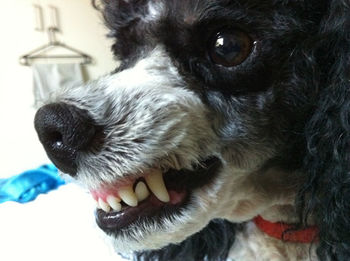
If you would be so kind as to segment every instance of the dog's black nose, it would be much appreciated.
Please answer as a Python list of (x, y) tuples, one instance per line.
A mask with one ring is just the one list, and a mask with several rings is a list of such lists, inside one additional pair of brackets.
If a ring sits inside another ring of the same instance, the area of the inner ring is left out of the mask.
[(39, 138), (52, 162), (62, 171), (73, 176), (76, 174), (77, 170), (76, 158), (78, 152), (87, 149), (95, 135), (96, 131), (96, 128), (87, 112), (74, 106), (63, 103), (52, 103), (44, 106), (37, 111), (35, 118), (35, 128), (38, 134)]

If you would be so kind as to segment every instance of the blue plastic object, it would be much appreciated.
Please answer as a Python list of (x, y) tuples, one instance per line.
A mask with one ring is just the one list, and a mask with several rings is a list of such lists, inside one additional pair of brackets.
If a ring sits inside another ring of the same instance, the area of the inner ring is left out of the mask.
[(40, 194), (49, 192), (49, 191), (57, 188), (65, 183), (58, 174), (58, 170), (55, 166), (51, 164), (47, 164), (40, 167), (36, 169), (26, 171), (20, 174), (7, 179), (0, 179), (0, 203), (8, 201), (15, 201), (21, 203), (25, 203), (33, 200)]

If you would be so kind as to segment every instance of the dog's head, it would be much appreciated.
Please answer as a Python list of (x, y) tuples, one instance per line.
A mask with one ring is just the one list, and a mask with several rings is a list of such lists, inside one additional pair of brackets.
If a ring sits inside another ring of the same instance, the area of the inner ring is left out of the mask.
[[(349, 33), (344, 36), (347, 21), (344, 10), (350, 6), (344, 1), (322, 1), (190, 0), (106, 0), (103, 4), (104, 17), (111, 30), (109, 35), (117, 39), (112, 49), (121, 64), (116, 71), (89, 84), (61, 90), (37, 112), (35, 124), (41, 140), (50, 158), (62, 172), (69, 174), (88, 188), (101, 207), (96, 215), (98, 225), (115, 240), (116, 247), (122, 251), (160, 248), (172, 243), (179, 243), (207, 226), (210, 221), (218, 218), (238, 222), (246, 222), (275, 204), (293, 204), (293, 199), (307, 181), (298, 199), (305, 200), (304, 194), (318, 204), (321, 195), (315, 187), (328, 184), (314, 184), (317, 180), (322, 183), (324, 178), (317, 170), (318, 147), (323, 145), (328, 157), (336, 156), (332, 144), (322, 144), (323, 127), (328, 129), (330, 139), (335, 137), (330, 129), (337, 122), (336, 117), (345, 100), (333, 111), (334, 122), (322, 121), (330, 102), (327, 89), (350, 86), (345, 76), (349, 50)], [(345, 125), (338, 123), (339, 142), (346, 140), (348, 133), (344, 134)], [(348, 112), (344, 111), (341, 116), (344, 121)], [(337, 11), (341, 19), (333, 17)], [(339, 97), (333, 92), (335, 103)], [(323, 163), (322, 169), (332, 164)], [(315, 132), (315, 125), (321, 131)]]

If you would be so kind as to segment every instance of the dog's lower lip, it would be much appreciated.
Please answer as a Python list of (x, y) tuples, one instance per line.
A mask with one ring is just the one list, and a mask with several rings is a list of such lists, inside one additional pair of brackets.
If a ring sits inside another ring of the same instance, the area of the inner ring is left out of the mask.
[(100, 209), (96, 210), (96, 215), (97, 223), (99, 227), (107, 232), (112, 229), (114, 231), (120, 229), (126, 228), (131, 224), (140, 219), (140, 217), (145, 218), (151, 218), (155, 216), (160, 212), (170, 208), (175, 208), (183, 204), (187, 197), (186, 197), (188, 193), (184, 191), (180, 192), (168, 191), (171, 196), (174, 204), (170, 203), (164, 203), (158, 200), (154, 195), (150, 195), (150, 197), (143, 201), (139, 203), (138, 207), (124, 207), (121, 211), (117, 212), (113, 212), (107, 213)]
[(169, 170), (165, 175), (164, 180), (170, 195), (170, 202), (166, 203), (160, 201), (152, 194), (145, 200), (139, 203), (138, 207), (126, 207), (118, 212), (111, 212), (107, 213), (100, 209), (96, 210), (96, 221), (99, 227), (107, 233), (114, 234), (127, 231), (128, 227), (138, 222), (155, 222), (160, 221), (164, 217), (171, 217), (173, 213), (178, 213), (187, 206), (190, 198), (191, 191), (196, 188), (201, 187), (206, 184), (210, 183), (213, 178), (221, 166), (221, 161), (215, 157), (211, 157), (202, 163), (203, 166), (191, 171), (189, 170), (182, 170), (178, 171), (174, 170)]

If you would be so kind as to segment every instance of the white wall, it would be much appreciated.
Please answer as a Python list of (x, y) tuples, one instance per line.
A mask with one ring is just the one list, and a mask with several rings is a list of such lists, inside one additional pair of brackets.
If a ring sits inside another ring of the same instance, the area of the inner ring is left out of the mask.
[(43, 8), (46, 27), (50, 20), (48, 16), (48, 5), (56, 6), (59, 11), (59, 17), (61, 32), (56, 36), (59, 40), (92, 56), (94, 60), (93, 64), (87, 66), (88, 76), (92, 79), (109, 72), (115, 68), (116, 64), (113, 60), (110, 50), (111, 42), (105, 38), (107, 32), (99, 13), (91, 7), (90, 0), (1, 0), (0, 17), (0, 30), (1, 34), (0, 45), (0, 178), (17, 174), (27, 169), (36, 167), (49, 161), (38, 140), (33, 125), (35, 111), (33, 107), (32, 82), (32, 72), (30, 67), (19, 65), (18, 57), (48, 42), (47, 33), (34, 31), (34, 18), (32, 4), (40, 4)]

